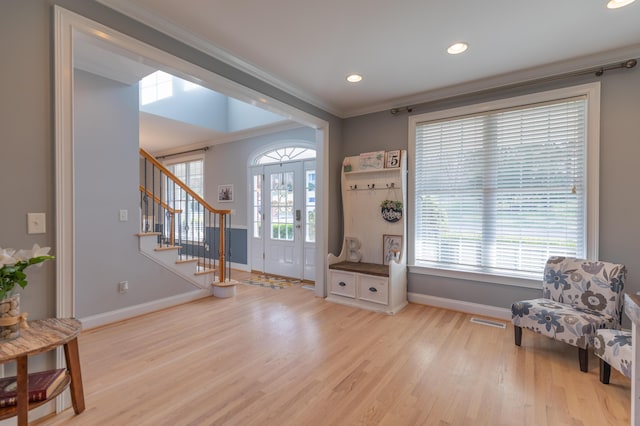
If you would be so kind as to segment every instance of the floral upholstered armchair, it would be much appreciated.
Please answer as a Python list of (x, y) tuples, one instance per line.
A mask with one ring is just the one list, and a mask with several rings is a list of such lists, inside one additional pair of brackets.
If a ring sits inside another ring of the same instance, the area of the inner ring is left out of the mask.
[(600, 358), (600, 381), (604, 384), (609, 384), (611, 371), (612, 365), (626, 377), (631, 379), (632, 375), (632, 362), (633, 358), (632, 337), (631, 331), (624, 330), (601, 329), (596, 331), (594, 343), (594, 352), (596, 356)]
[(593, 344), (596, 330), (604, 328), (617, 329), (621, 322), (624, 283), (626, 276), (626, 267), (622, 264), (561, 257), (550, 257), (545, 265), (543, 284), (543, 298), (516, 302), (512, 306), (512, 321), (514, 326), (515, 344), (520, 347), (522, 336), (522, 327), (577, 347), (578, 347), (580, 370), (584, 372), (588, 371), (588, 347)]

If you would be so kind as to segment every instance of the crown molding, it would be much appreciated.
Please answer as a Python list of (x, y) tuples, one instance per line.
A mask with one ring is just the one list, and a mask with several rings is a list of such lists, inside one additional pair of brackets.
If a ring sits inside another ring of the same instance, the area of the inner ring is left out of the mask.
[(345, 113), (334, 106), (326, 103), (305, 91), (286, 82), (261, 69), (257, 66), (224, 50), (197, 36), (187, 30), (136, 5), (131, 3), (127, 0), (96, 0), (100, 3), (118, 12), (167, 35), (233, 67), (293, 96), (301, 100), (338, 117), (342, 117)]
[(622, 62), (628, 59), (635, 59), (640, 57), (640, 43), (619, 49), (611, 50), (592, 55), (583, 56), (540, 66), (502, 74), (446, 87), (440, 88), (382, 102), (363, 108), (352, 109), (341, 118), (347, 118), (359, 116), (407, 106), (416, 106), (421, 104), (449, 98), (494, 90), (514, 85), (532, 83), (538, 80), (597, 68), (603, 65), (618, 62)]

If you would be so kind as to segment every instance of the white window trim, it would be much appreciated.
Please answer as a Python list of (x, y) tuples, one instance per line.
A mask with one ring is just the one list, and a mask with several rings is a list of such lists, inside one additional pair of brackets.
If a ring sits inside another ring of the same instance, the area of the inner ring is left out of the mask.
[[(493, 101), (450, 109), (432, 112), (409, 117), (408, 124), (409, 141), (408, 145), (409, 157), (413, 163), (409, 169), (409, 183), (408, 188), (410, 205), (415, 207), (415, 194), (414, 179), (416, 144), (416, 126), (421, 122), (438, 120), (501, 109), (580, 96), (587, 96), (587, 168), (586, 209), (587, 213), (586, 228), (586, 241), (587, 259), (599, 259), (599, 168), (600, 122), (600, 82), (586, 84)], [(409, 222), (409, 271), (413, 273), (522, 287), (539, 288), (541, 279), (531, 279), (458, 270), (451, 270), (433, 267), (422, 264), (416, 263), (414, 246), (415, 220)]]
[[(205, 185), (206, 181), (205, 176), (206, 175), (205, 168), (206, 164), (205, 159), (205, 153), (191, 153), (187, 154), (177, 155), (171, 157), (170, 159), (165, 159), (162, 163), (168, 170), (171, 165), (186, 163), (201, 160), (203, 164), (202, 169), (203, 169), (203, 173), (202, 192), (201, 197), (204, 199), (206, 193), (205, 190)], [(202, 246), (204, 245), (203, 241), (186, 239), (184, 241), (189, 244)], [(203, 232), (205, 231), (203, 228)]]

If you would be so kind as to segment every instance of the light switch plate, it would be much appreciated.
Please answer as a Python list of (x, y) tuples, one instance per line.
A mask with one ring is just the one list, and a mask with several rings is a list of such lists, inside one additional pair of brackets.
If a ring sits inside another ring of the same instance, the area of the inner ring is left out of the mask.
[(46, 217), (45, 213), (27, 213), (27, 234), (42, 234), (46, 233)]
[(128, 221), (128, 210), (124, 209), (123, 209), (119, 211), (119, 220), (123, 222), (126, 221)]

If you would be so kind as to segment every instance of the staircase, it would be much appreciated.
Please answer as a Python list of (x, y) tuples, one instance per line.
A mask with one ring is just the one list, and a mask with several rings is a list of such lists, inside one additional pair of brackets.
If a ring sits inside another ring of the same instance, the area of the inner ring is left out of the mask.
[(140, 149), (141, 168), (140, 179), (140, 198), (141, 218), (139, 238), (139, 248), (141, 253), (202, 289), (208, 289), (215, 285), (233, 283), (229, 275), (230, 265), (225, 262), (225, 255), (230, 249), (228, 239), (230, 228), (228, 217), (230, 210), (215, 209), (146, 151)]

